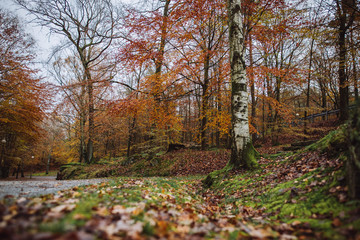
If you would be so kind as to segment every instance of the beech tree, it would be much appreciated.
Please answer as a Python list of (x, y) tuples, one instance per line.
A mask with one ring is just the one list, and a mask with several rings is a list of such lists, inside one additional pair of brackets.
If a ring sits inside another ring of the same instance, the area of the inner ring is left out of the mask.
[(43, 110), (46, 106), (46, 96), (45, 94), (46, 86), (40, 79), (35, 76), (36, 71), (30, 67), (35, 56), (33, 53), (34, 41), (24, 30), (21, 26), (17, 18), (10, 13), (0, 10), (0, 142), (0, 177), (4, 178), (8, 177), (10, 168), (16, 165), (24, 163), (24, 158), (28, 159), (29, 154), (31, 147), (39, 138), (41, 134), (41, 129), (39, 125), (45, 115)]
[(94, 0), (77, 0), (73, 1), (67, 0), (42, 1), (32, 0), (14, 0), (21, 6), (35, 16), (35, 20), (38, 24), (49, 28), (51, 32), (65, 36), (68, 41), (68, 45), (73, 47), (76, 50), (77, 56), (81, 63), (83, 70), (83, 78), (86, 85), (86, 90), (88, 101), (88, 130), (86, 156), (86, 162), (90, 163), (93, 159), (93, 141), (95, 128), (95, 124), (94, 120), (95, 116), (94, 95), (94, 78), (92, 69), (105, 59), (108, 54), (108, 51), (115, 37), (115, 26), (118, 22), (117, 16), (113, 6), (109, 0), (104, 0), (100, 1)]
[(349, 82), (348, 77), (346, 72), (347, 62), (346, 60), (347, 56), (346, 52), (349, 49), (346, 42), (346, 37), (354, 22), (355, 17), (358, 13), (357, 5), (357, 1), (353, 0), (335, 0), (336, 10), (336, 21), (338, 33), (338, 39), (337, 43), (338, 51), (338, 75), (339, 79), (340, 111), (340, 120), (343, 121), (348, 120), (349, 116), (349, 109), (348, 111), (349, 103)]

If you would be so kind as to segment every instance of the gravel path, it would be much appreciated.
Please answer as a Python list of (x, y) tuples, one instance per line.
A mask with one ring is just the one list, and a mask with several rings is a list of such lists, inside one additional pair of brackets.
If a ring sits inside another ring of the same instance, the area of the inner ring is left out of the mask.
[(17, 179), (12, 178), (5, 180), (0, 180), (0, 199), (1, 199), (8, 195), (11, 195), (15, 197), (29, 197), (49, 194), (54, 193), (60, 190), (68, 189), (76, 186), (85, 185), (89, 185), (98, 183), (108, 181), (108, 179), (96, 179), (74, 180), (64, 180), (58, 181), (55, 176), (36, 176), (29, 180), (29, 177)]

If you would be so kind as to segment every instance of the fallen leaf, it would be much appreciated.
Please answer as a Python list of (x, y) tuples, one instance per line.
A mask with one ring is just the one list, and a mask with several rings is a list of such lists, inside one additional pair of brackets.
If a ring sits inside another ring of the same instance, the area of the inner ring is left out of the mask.
[(335, 218), (332, 222), (332, 226), (337, 227), (341, 226), (342, 224), (340, 219), (339, 218)]

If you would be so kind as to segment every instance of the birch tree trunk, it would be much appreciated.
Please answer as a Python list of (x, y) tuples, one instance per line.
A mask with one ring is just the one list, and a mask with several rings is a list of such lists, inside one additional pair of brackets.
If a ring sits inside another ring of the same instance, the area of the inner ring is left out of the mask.
[(244, 36), (243, 21), (241, 13), (241, 0), (229, 0), (228, 4), (229, 24), (230, 59), (231, 69), (231, 77), (232, 93), (231, 98), (232, 130), (232, 147), (230, 163), (234, 168), (244, 168), (246, 169), (255, 168), (257, 164), (255, 157), (256, 152), (251, 142), (249, 129), (248, 116), (248, 102), (247, 81), (244, 54), (245, 50), (244, 43)]

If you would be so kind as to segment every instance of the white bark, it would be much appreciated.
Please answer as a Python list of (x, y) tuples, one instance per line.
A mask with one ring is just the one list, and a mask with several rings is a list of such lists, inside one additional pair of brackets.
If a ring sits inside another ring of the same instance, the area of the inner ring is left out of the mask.
[(229, 19), (230, 61), (231, 67), (232, 99), (232, 151), (231, 162), (237, 166), (242, 165), (247, 168), (243, 152), (250, 142), (250, 137), (248, 119), (248, 101), (247, 82), (245, 65), (244, 54), (244, 40), (243, 21), (241, 13), (241, 0), (229, 0), (228, 8), (229, 14)]

